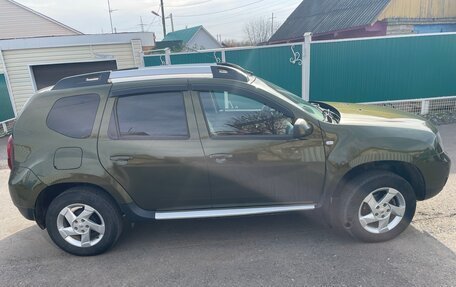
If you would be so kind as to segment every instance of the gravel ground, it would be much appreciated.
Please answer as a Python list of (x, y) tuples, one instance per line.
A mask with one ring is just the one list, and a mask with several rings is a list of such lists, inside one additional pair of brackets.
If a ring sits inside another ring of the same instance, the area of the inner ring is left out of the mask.
[(442, 125), (455, 124), (456, 122), (456, 111), (447, 111), (445, 112), (437, 112), (426, 115), (424, 117), (431, 121), (433, 124), (438, 125)]

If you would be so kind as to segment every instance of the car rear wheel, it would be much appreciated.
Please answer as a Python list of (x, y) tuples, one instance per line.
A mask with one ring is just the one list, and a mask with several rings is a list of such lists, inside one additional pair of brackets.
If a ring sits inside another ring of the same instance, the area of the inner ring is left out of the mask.
[(103, 193), (96, 189), (89, 187), (75, 187), (66, 191), (54, 199), (51, 203), (46, 214), (46, 224), (49, 235), (56, 245), (67, 252), (76, 255), (85, 256), (94, 255), (102, 253), (114, 245), (121, 233), (122, 226), (122, 222), (119, 210), (113, 201)]
[(339, 225), (353, 237), (366, 242), (379, 242), (389, 240), (397, 236), (407, 228), (411, 221), (414, 215), (416, 207), (416, 197), (412, 187), (405, 179), (393, 173), (382, 171), (377, 171), (364, 174), (347, 184), (341, 198), (339, 209)]

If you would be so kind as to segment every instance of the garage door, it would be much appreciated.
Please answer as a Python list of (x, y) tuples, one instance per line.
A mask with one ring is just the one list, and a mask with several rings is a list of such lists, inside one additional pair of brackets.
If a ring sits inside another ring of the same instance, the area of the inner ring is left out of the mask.
[(117, 70), (117, 65), (115, 60), (111, 60), (109, 61), (83, 62), (79, 63), (71, 63), (57, 64), (41, 65), (31, 66), (34, 77), (37, 90), (51, 86), (58, 82), (61, 79), (66, 77), (80, 74), (96, 72), (110, 70)]
[(14, 112), (10, 98), (4, 74), (0, 74), (0, 122), (4, 122), (4, 121), (12, 119), (15, 117)]

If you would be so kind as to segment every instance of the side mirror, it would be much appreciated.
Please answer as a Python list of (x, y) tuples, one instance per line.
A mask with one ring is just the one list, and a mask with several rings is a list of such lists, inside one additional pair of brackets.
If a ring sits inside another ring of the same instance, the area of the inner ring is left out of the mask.
[(313, 126), (310, 124), (305, 120), (301, 118), (298, 118), (295, 122), (293, 130), (293, 134), (294, 138), (302, 138), (311, 135), (313, 131)]

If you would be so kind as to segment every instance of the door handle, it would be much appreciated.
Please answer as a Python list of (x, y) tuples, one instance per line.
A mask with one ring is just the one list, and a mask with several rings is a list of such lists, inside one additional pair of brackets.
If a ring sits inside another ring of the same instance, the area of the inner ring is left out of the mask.
[(110, 160), (119, 164), (120, 165), (125, 165), (127, 164), (129, 160), (133, 159), (133, 157), (131, 156), (124, 155), (120, 155), (118, 156), (112, 156), (111, 155)]
[(214, 159), (215, 159), (216, 162), (222, 164), (220, 163), (225, 163), (227, 159), (233, 158), (233, 155), (231, 154), (223, 153), (219, 153), (217, 154), (213, 154), (209, 155), (209, 158)]

